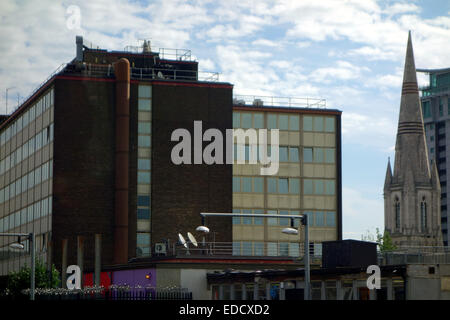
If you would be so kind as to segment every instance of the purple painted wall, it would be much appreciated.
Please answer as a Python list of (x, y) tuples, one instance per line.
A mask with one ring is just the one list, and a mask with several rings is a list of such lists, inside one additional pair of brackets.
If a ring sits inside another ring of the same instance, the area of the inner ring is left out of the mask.
[[(151, 286), (152, 287), (156, 287), (156, 269), (153, 268), (149, 269), (136, 269), (132, 270), (112, 271), (112, 285), (128, 285), (132, 287), (137, 286), (147, 287)], [(150, 275), (150, 279), (146, 279), (146, 275)]]

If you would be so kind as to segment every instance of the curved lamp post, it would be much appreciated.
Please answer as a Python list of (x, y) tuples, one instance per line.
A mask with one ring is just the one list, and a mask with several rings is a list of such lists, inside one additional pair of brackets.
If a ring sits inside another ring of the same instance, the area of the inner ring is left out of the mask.
[(298, 229), (294, 229), (294, 219), (300, 219), (305, 228), (304, 251), (305, 277), (305, 294), (304, 296), (305, 300), (310, 300), (310, 270), (309, 247), (309, 234), (308, 219), (307, 215), (303, 214), (297, 215), (286, 215), (264, 214), (255, 214), (221, 213), (200, 213), (202, 220), (202, 225), (196, 228), (196, 231), (204, 232), (209, 234), (209, 228), (205, 226), (205, 217), (210, 216), (233, 217), (251, 217), (274, 218), (288, 218), (291, 222), (291, 226), (282, 230), (283, 233), (290, 235), (298, 235)]
[(12, 247), (10, 248), (23, 250), (25, 249), (24, 245), (20, 242), (20, 237), (25, 237), (29, 240), (31, 256), (31, 261), (30, 284), (30, 300), (35, 300), (35, 238), (34, 233), (0, 233), (0, 236), (14, 236), (18, 237), (18, 241), (17, 243), (13, 243), (9, 246)]

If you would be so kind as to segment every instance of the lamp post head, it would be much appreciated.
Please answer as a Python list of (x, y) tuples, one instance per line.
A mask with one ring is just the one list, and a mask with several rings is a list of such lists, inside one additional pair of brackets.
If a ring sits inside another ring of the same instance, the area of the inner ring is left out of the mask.
[(12, 243), (11, 245), (10, 243), (10, 248), (22, 250), (24, 249), (24, 245), (20, 243)]
[(284, 233), (290, 235), (298, 235), (298, 230), (294, 228), (290, 227), (282, 229), (282, 233)]
[(198, 226), (196, 229), (196, 231), (205, 233), (209, 233), (210, 231), (208, 227), (201, 225), (203, 226)]

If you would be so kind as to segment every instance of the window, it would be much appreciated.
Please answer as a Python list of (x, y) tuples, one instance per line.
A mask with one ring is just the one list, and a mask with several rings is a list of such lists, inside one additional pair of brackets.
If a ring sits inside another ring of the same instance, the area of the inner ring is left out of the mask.
[(137, 200), (137, 206), (144, 206), (149, 207), (150, 205), (150, 196), (148, 196), (138, 195)]
[(280, 245), (280, 256), (288, 256), (289, 254), (289, 243), (281, 242)]
[(325, 151), (325, 162), (328, 163), (334, 163), (335, 161), (335, 150), (330, 148), (326, 148)]
[[(267, 224), (270, 226), (274, 226), (278, 225), (278, 221), (277, 220), (279, 219), (275, 218), (267, 218)], [(275, 210), (269, 210), (266, 212), (270, 215), (275, 215), (279, 213)]]
[(151, 98), (151, 86), (144, 85), (140, 85), (138, 88), (138, 94), (139, 98)]
[(254, 186), (253, 191), (257, 193), (263, 193), (264, 191), (264, 179), (261, 177), (255, 177), (254, 179), (253, 177)]
[(319, 195), (324, 194), (324, 184), (323, 180), (315, 180), (314, 183), (314, 193)]
[(267, 255), (270, 256), (278, 256), (277, 243), (272, 242), (268, 242), (267, 245)]
[(427, 203), (425, 202), (425, 198), (423, 198), (420, 209), (421, 215), (421, 228), (422, 232), (426, 232), (427, 228)]
[(242, 191), (247, 193), (252, 192), (252, 178), (250, 177), (243, 177), (242, 180), (243, 185), (243, 189)]
[(138, 208), (137, 211), (137, 218), (140, 219), (150, 219), (150, 209), (146, 208)]
[(138, 169), (141, 170), (150, 170), (150, 159), (138, 159)]
[(138, 125), (138, 133), (147, 134), (151, 134), (151, 123), (149, 122), (139, 122)]
[(314, 131), (323, 131), (324, 127), (323, 129), (323, 117), (314, 117)]
[(335, 181), (333, 180), (325, 180), (325, 188), (326, 190), (325, 194), (328, 195), (334, 195), (335, 193)]
[(312, 162), (313, 160), (313, 148), (303, 148), (303, 161), (306, 162)]
[(242, 128), (246, 129), (251, 128), (252, 128), (252, 114), (248, 113), (242, 113)]
[(240, 113), (238, 112), (234, 112), (233, 115), (233, 128), (240, 128)]
[(289, 147), (289, 161), (292, 162), (299, 162), (299, 151), (297, 147)]
[(149, 99), (138, 99), (138, 110), (143, 111), (151, 111), (151, 100)]
[(245, 256), (251, 256), (252, 254), (252, 243), (250, 242), (242, 242), (242, 254)]
[(279, 161), (282, 162), (288, 162), (288, 147), (281, 147), (280, 145), (279, 150)]
[(233, 177), (233, 192), (240, 192), (240, 177)]
[(397, 197), (394, 204), (395, 216), (395, 225), (397, 229), (400, 229), (400, 203), (398, 198)]
[[(254, 217), (254, 224), (257, 225), (263, 225), (264, 223), (264, 219), (260, 217)], [(258, 214), (263, 214), (264, 212), (263, 210), (259, 209), (253, 211), (255, 212), (253, 213)]]
[(423, 116), (424, 118), (428, 118), (431, 117), (431, 112), (430, 101), (425, 101), (422, 103), (423, 111)]
[(315, 226), (324, 226), (324, 212), (315, 212)]
[(336, 226), (336, 213), (334, 212), (327, 212), (326, 215), (326, 226), (328, 226), (332, 227)]
[(138, 146), (141, 147), (150, 147), (151, 143), (151, 139), (150, 136), (146, 136), (140, 135), (138, 137)]
[(257, 256), (263, 256), (264, 254), (264, 243), (260, 242), (255, 242), (254, 245), (254, 255)]
[(150, 172), (140, 171), (138, 171), (138, 178), (137, 180), (139, 184), (150, 184)]
[(326, 117), (325, 120), (325, 132), (334, 132), (335, 130), (335, 125), (334, 118)]
[(289, 193), (294, 194), (299, 194), (300, 192), (299, 179), (295, 178), (290, 178), (289, 181)]
[(313, 121), (311, 116), (304, 116), (303, 119), (303, 130), (306, 131), (312, 131), (313, 125)]
[(254, 128), (261, 129), (259, 128), (264, 128), (264, 118), (263, 114), (257, 113), (253, 115), (254, 117)]
[(277, 179), (275, 178), (269, 178), (267, 179), (268, 187), (268, 193), (277, 193)]
[(279, 178), (278, 188), (279, 192), (279, 193), (283, 194), (287, 194), (289, 191), (288, 183), (288, 179), (286, 178)]
[(289, 119), (288, 115), (279, 115), (278, 122), (279, 120), (279, 129), (282, 130), (289, 130)]
[(289, 129), (293, 131), (298, 131), (299, 129), (299, 116), (297, 115), (289, 115)]
[(278, 128), (277, 125), (277, 115), (275, 114), (268, 114), (268, 119), (267, 117), (268, 125), (268, 129), (274, 129)]
[(304, 193), (305, 195), (309, 195), (313, 194), (313, 180), (309, 179), (304, 179)]
[(232, 255), (240, 255), (241, 253), (241, 246), (240, 242), (233, 242), (232, 245)]
[[(289, 226), (290, 224), (290, 219), (288, 218), (279, 218), (279, 225), (282, 226)], [(289, 215), (289, 212), (287, 211), (283, 211), (283, 210), (278, 213), (281, 215)]]
[(323, 162), (324, 158), (324, 149), (322, 148), (314, 148), (314, 162), (320, 163)]

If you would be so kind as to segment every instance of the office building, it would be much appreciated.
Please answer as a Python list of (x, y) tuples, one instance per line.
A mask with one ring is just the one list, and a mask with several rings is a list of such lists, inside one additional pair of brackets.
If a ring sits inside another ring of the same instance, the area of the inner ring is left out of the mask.
[(419, 89), (422, 91), (421, 100), (428, 152), (431, 161), (435, 161), (437, 164), (441, 188), (441, 222), (444, 245), (448, 247), (449, 241), (447, 208), (450, 197), (447, 188), (447, 174), (450, 158), (447, 154), (448, 137), (450, 133), (447, 133), (450, 121), (450, 102), (449, 98), (450, 88), (450, 68), (444, 69), (419, 69), (416, 71), (425, 73), (429, 75), (429, 84)]
[[(342, 230), (341, 196), (340, 111), (306, 103), (302, 109), (287, 105), (250, 105), (233, 102), (233, 84), (218, 81), (218, 74), (198, 72), (198, 63), (191, 58), (190, 51), (161, 49), (154, 53), (148, 41), (142, 47), (128, 47), (121, 51), (110, 51), (91, 47), (81, 37), (77, 37), (75, 59), (57, 70), (16, 110), (0, 124), (0, 232), (32, 232), (37, 236), (37, 258), (56, 265), (59, 270), (70, 264), (82, 264), (83, 270), (94, 270), (95, 235), (101, 236), (101, 266), (121, 266), (157, 255), (179, 254), (178, 234), (194, 233), (201, 220), (199, 212), (229, 212), (306, 213), (311, 216), (311, 242), (341, 239)], [(177, 129), (184, 129), (191, 134), (195, 150), (194, 121), (201, 121), (203, 133), (210, 128), (218, 129), (224, 137), (228, 128), (247, 127), (249, 116), (254, 127), (280, 128), (280, 170), (276, 176), (257, 176), (254, 165), (210, 164), (195, 164), (195, 154), (191, 155), (193, 164), (175, 164), (172, 160), (172, 150), (177, 143), (172, 134)], [(228, 218), (207, 218), (207, 223), (212, 232), (205, 237), (207, 242), (228, 244), (228, 255), (300, 256), (302, 238), (286, 238), (279, 232), (287, 221), (261, 219), (234, 221)], [(0, 276), (22, 267), (29, 259), (26, 253), (11, 252), (9, 245), (18, 239), (0, 237)], [(232, 189), (239, 179), (241, 191)]]

